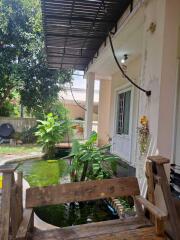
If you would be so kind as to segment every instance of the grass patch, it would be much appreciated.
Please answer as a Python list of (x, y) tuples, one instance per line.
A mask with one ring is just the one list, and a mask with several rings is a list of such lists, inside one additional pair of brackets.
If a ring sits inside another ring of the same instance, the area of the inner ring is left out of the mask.
[(0, 145), (0, 154), (21, 154), (30, 153), (37, 152), (41, 152), (42, 148), (43, 147), (36, 145), (29, 144), (25, 145), (16, 146), (4, 145)]

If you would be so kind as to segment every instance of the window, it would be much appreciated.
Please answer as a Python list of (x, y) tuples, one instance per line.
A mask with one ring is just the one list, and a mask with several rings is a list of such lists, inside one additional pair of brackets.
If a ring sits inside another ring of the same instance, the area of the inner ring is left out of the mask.
[(127, 135), (129, 134), (129, 130), (130, 114), (130, 106), (131, 96), (131, 92), (130, 90), (122, 93), (120, 93), (118, 94), (117, 113), (117, 126), (116, 133), (121, 135), (123, 134)]

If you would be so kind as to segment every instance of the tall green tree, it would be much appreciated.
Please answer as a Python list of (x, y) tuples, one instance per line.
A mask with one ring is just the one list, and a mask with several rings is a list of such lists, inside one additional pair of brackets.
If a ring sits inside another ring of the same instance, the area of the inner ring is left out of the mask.
[(41, 9), (39, 0), (0, 0), (0, 108), (2, 108), (7, 101), (11, 98), (12, 93), (14, 90), (19, 91), (22, 104), (27, 107), (27, 109), (35, 114), (42, 110), (47, 108), (56, 98), (57, 100), (58, 93), (63, 87), (64, 83), (71, 81), (71, 72), (66, 70), (50, 70), (47, 66), (45, 57), (41, 15)]

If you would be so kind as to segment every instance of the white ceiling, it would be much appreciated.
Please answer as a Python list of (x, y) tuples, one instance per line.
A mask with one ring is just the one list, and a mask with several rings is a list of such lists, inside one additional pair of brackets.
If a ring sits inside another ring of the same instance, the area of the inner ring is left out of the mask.
[[(120, 62), (124, 54), (128, 54), (129, 56), (128, 61), (132, 61), (134, 59), (138, 56), (141, 55), (143, 43), (144, 19), (143, 11), (140, 8), (132, 17), (128, 19), (124, 25), (117, 32), (113, 38), (113, 43), (116, 55), (117, 57)], [(94, 59), (93, 63), (89, 67), (88, 72), (95, 72), (96, 74), (96, 79), (103, 79), (103, 78), (107, 79), (111, 79), (111, 76), (118, 71), (118, 68), (112, 55), (111, 49), (109, 44), (108, 42), (105, 48), (100, 49), (98, 58)]]

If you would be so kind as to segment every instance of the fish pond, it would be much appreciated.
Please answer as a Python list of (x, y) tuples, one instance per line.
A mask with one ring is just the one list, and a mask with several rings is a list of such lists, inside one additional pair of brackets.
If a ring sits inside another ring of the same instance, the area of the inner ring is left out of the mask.
[[(35, 209), (35, 212), (39, 218), (48, 223), (60, 227), (62, 227), (101, 221), (116, 219), (118, 218), (116, 211), (104, 200), (97, 200), (99, 201), (77, 202), (69, 204), (64, 204), (52, 206), (39, 207)], [(70, 178), (68, 172), (68, 167), (69, 165), (67, 160), (43, 160), (38, 159), (34, 160), (27, 160), (21, 163), (17, 171), (22, 171), (25, 179), (31, 187), (40, 187), (65, 183), (70, 182)]]

